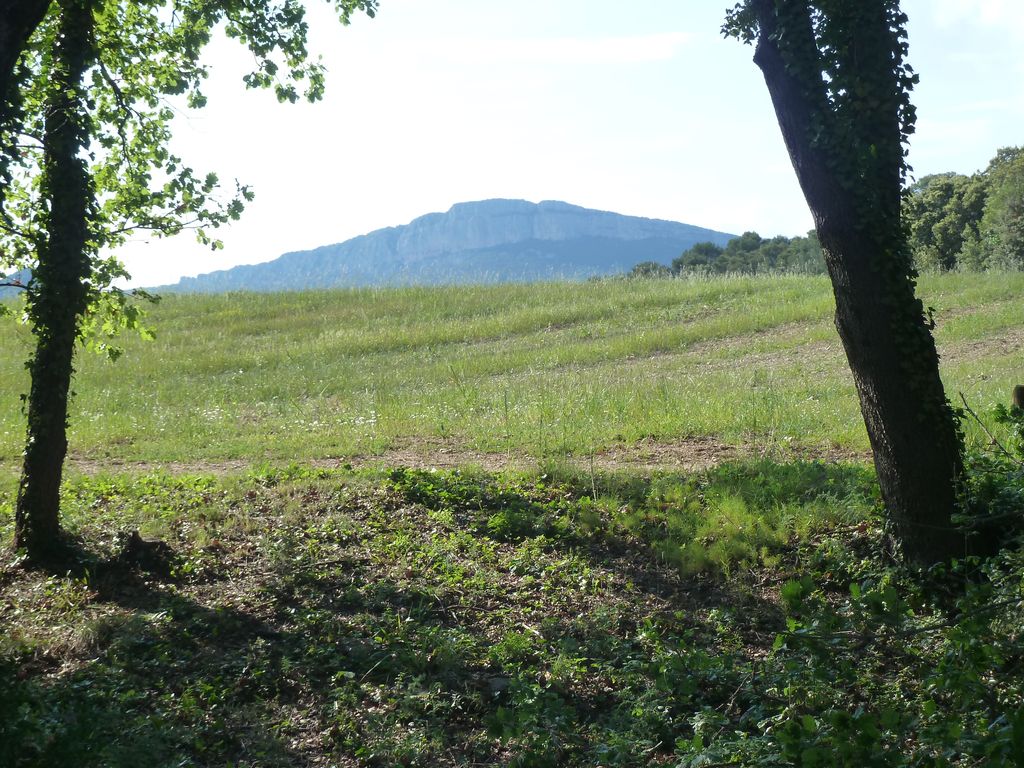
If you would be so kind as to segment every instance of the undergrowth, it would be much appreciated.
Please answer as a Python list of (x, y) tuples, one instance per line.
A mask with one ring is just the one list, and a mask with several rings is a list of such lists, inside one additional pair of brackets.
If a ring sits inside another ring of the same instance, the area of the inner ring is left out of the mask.
[[(959, 766), (1020, 764), (1024, 742), (1020, 549), (923, 577), (886, 558), (876, 487), (865, 467), (802, 462), (783, 464), (742, 462), (693, 475), (587, 474), (554, 466), (522, 477), (470, 471), (268, 469), (236, 477), (148, 475), (77, 478), (65, 490), (66, 521), (83, 546), (82, 567), (60, 576), (24, 570), (10, 557), (0, 566), (0, 765), (9, 766), (555, 766)], [(118, 558), (116, 531), (133, 529), (167, 540), (174, 552), (170, 578), (158, 577)], [(5, 499), (0, 535), (10, 535), (10, 499)]]

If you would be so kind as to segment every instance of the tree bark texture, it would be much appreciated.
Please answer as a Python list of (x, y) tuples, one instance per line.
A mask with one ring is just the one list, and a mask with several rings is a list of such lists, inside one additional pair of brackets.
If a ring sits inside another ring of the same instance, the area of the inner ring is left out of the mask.
[[(962, 439), (957, 419), (946, 397), (939, 374), (937, 350), (920, 301), (916, 298), (909, 263), (902, 260), (906, 245), (901, 219), (901, 157), (864, 181), (878, 187), (870, 206), (839, 177), (834, 160), (812, 138), (812, 130), (821, 130), (819, 115), (828, 110), (823, 89), (818, 91), (793, 72), (777, 43), (776, 0), (754, 0), (760, 30), (754, 61), (762, 70), (796, 174), (814, 219), (833, 286), (836, 304), (835, 323), (852, 371), (891, 528), (907, 560), (926, 565), (965, 554), (965, 537), (953, 524), (963, 470)], [(902, 152), (899, 118), (894, 110), (891, 121), (877, 126), (882, 141)], [(809, 14), (806, 25), (785, 29), (788, 45), (815, 46)], [(879, 64), (891, 68), (891, 59)]]
[(28, 401), (27, 443), (16, 509), (15, 546), (26, 550), (31, 558), (44, 559), (59, 550), (62, 542), (59, 518), (59, 494), (67, 445), (67, 411), (75, 348), (88, 296), (85, 281), (91, 271), (88, 247), (92, 193), (90, 175), (82, 153), (87, 143), (89, 118), (81, 79), (92, 61), (91, 36), (93, 21), (91, 0), (62, 0), (60, 27), (46, 107), (44, 142), (43, 196), (49, 207), (45, 238), (37, 245), (38, 259), (32, 290), (28, 293), (29, 309), (37, 335), (37, 347), (30, 362), (31, 386)]

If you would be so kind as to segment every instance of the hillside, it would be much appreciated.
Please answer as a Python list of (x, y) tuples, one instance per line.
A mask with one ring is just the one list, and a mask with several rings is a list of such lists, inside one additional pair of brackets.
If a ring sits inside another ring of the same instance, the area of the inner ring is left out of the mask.
[[(730, 447), (860, 455), (869, 448), (850, 373), (833, 325), (833, 296), (825, 277), (787, 276), (601, 281), (248, 294), (171, 295), (151, 309), (146, 322), (157, 332), (154, 342), (123, 336), (124, 356), (114, 364), (90, 352), (79, 356), (69, 438), (72, 462), (183, 462), (196, 464), (275, 461), (341, 460), (412, 453), (429, 462), (526, 463), (567, 455), (616, 463), (631, 457), (653, 466), (706, 463)], [(1020, 313), (1024, 274), (924, 276), (921, 297), (934, 308), (944, 378), (950, 393), (962, 391), (979, 412), (1008, 397), (1024, 366)], [(0, 464), (13, 468), (21, 458), (25, 431), (20, 396), (29, 386), (23, 362), (30, 355), (32, 336), (13, 316), (1, 319), (7, 342), (0, 351)]]
[(558, 201), (533, 202), (498, 199), (456, 204), (448, 212), (423, 215), (406, 225), (386, 228), (339, 243), (305, 251), (287, 253), (272, 262), (242, 266), (183, 279), (175, 285), (162, 287), (162, 291), (215, 292), (238, 290), (260, 291), (384, 285), (529, 281), (586, 277), (626, 272), (641, 260), (667, 263), (699, 241), (725, 244), (734, 236), (683, 223), (629, 216), (588, 209)]

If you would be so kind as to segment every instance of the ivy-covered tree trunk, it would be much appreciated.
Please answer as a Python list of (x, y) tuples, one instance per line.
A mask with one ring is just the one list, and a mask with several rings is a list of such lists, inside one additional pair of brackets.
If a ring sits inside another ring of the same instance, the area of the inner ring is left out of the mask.
[(965, 553), (965, 538), (953, 524), (963, 466), (960, 424), (944, 393), (930, 323), (914, 290), (916, 280), (901, 214), (905, 140), (913, 125), (913, 110), (906, 95), (914, 80), (902, 63), (906, 47), (897, 0), (823, 0), (811, 3), (794, 0), (750, 0), (742, 12), (756, 30), (755, 62), (762, 70), (793, 165), (813, 216), (834, 290), (836, 306), (835, 322), (853, 374), (892, 531), (908, 560), (927, 565)]
[(28, 401), (27, 442), (16, 510), (15, 546), (26, 550), (31, 558), (45, 558), (60, 550), (59, 493), (67, 447), (67, 411), (75, 348), (88, 299), (86, 279), (90, 273), (89, 244), (89, 220), (93, 197), (91, 179), (82, 153), (87, 144), (88, 120), (82, 78), (92, 59), (91, 34), (93, 19), (91, 0), (61, 0), (59, 37), (54, 51), (55, 61), (46, 104), (42, 197), (48, 205), (45, 234), (37, 246), (38, 260), (28, 298), (28, 310), (36, 332), (37, 346), (29, 365), (31, 385)]

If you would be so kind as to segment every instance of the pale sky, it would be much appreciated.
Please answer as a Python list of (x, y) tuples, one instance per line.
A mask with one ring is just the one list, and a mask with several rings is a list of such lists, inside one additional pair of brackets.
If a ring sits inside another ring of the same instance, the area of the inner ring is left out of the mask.
[[(336, 22), (326, 3), (310, 3), (311, 48), (323, 55), (328, 71), (326, 99), (318, 104), (278, 104), (271, 93), (245, 91), (240, 79), (251, 59), (233, 41), (219, 40), (210, 46), (209, 107), (179, 116), (174, 149), (199, 171), (216, 170), (230, 190), (233, 179), (252, 186), (257, 196), (239, 221), (218, 232), (225, 249), (213, 253), (186, 234), (165, 241), (135, 241), (120, 253), (138, 285), (153, 285), (212, 270), (273, 259), (283, 253), (337, 242), (466, 201), (490, 198), (554, 199), (618, 213), (674, 220), (734, 233), (755, 230), (766, 236), (804, 234), (812, 224), (787, 158), (761, 74), (751, 61), (752, 49), (721, 37), (719, 30), (728, 0), (651, 0), (630, 4), (609, 0), (382, 0), (376, 20), (359, 17), (346, 29)], [(999, 147), (1024, 143), (1024, 14), (1022, 0), (904, 0), (910, 23), (911, 61), (922, 78), (913, 100), (918, 108), (918, 132), (911, 145), (911, 162), (917, 175), (952, 170), (968, 174), (983, 167)]]

